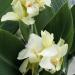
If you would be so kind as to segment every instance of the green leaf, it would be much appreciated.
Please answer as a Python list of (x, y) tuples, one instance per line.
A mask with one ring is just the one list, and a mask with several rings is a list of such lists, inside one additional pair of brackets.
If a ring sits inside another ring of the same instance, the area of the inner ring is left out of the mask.
[(71, 50), (69, 54), (70, 54), (70, 58), (71, 57), (74, 55), (75, 57), (75, 5), (74, 8), (73, 6), (71, 10), (72, 12), (73, 19), (74, 29), (74, 33), (73, 44)]
[(7, 14), (7, 11), (11, 10), (11, 4), (12, 0), (0, 0), (0, 19), (1, 17), (1, 16), (5, 14), (6, 12)]
[(18, 22), (11, 21), (7, 21), (5, 22), (0, 25), (0, 29), (2, 29), (8, 31), (13, 34), (15, 34), (19, 27), (19, 26)]
[(56, 15), (59, 11), (65, 4), (67, 1), (68, 0), (51, 0), (52, 2), (51, 8), (47, 7), (44, 11), (40, 12), (40, 13), (36, 18), (36, 27), (39, 33), (40, 33), (41, 30), (45, 28), (45, 27)]
[[(74, 27), (73, 27), (73, 19), (72, 19), (72, 13), (71, 13), (71, 10), (69, 9), (67, 2), (61, 9), (58, 14), (48, 23), (48, 25), (43, 29), (49, 31), (50, 33), (54, 33), (55, 40), (57, 43), (60, 38), (63, 38), (67, 44), (68, 43), (69, 46), (69, 50), (70, 50), (71, 46), (72, 46), (72, 42), (73, 42), (73, 36), (74, 36), (74, 29), (73, 29)], [(66, 75), (67, 72), (67, 66), (69, 66), (67, 65), (68, 59), (66, 59), (66, 61), (62, 62), (65, 63), (63, 64), (61, 71), (58, 72), (52, 75)], [(63, 67), (65, 67), (65, 72), (63, 72)], [(65, 57), (68, 58), (68, 55)], [(46, 75), (50, 75), (50, 74), (46, 74)], [(44, 75), (45, 73), (41, 74)], [(69, 51), (68, 52), (69, 52)], [(65, 59), (64, 59), (65, 60)]]
[(52, 75), (50, 73), (44, 70), (40, 72), (40, 75)]
[(24, 48), (24, 44), (18, 39), (14, 36), (8, 32), (4, 30), (1, 30), (0, 28), (0, 75), (18, 75), (21, 73), (18, 74), (18, 65), (17, 58), (19, 51), (23, 49)]
[(72, 12), (73, 21), (74, 25), (74, 30), (75, 28), (75, 6), (73, 6), (71, 10)]
[[(1, 22), (1, 19), (0, 21), (0, 28), (8, 31), (12, 33), (15, 33), (17, 31), (18, 27), (17, 23), (15, 22), (9, 22), (11, 21), (5, 22)], [(8, 12), (11, 11), (12, 7), (11, 9), (11, 4), (12, 0), (0, 0), (0, 20), (2, 16)]]
[(60, 38), (63, 38), (66, 42), (67, 44), (68, 42), (69, 48), (70, 50), (73, 40), (74, 31), (73, 26), (73, 21), (71, 12), (67, 4), (67, 2), (61, 9), (57, 15), (52, 19), (46, 27), (45, 29), (49, 31), (50, 33), (54, 33), (56, 43)]

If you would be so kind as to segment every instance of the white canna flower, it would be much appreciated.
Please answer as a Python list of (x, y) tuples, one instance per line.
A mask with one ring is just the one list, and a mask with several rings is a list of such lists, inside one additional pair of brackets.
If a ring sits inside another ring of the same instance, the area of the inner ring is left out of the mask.
[[(15, 1), (15, 0), (12, 2), (12, 4), (13, 12), (9, 12), (4, 15), (3, 17), (2, 15), (1, 21), (5, 21), (10, 20), (16, 21), (20, 20), (26, 24), (29, 25), (31, 25), (35, 23), (35, 20), (27, 14), (27, 12), (23, 7), (20, 0), (16, 1), (18, 0)], [(13, 4), (14, 3), (16, 2), (16, 4)]]
[(63, 39), (59, 39), (61, 40), (57, 43), (59, 44), (53, 44), (49, 49), (49, 47), (44, 49), (40, 54), (43, 58), (42, 59), (40, 63), (39, 62), (40, 67), (45, 69), (46, 70), (51, 72), (52, 73), (53, 73), (60, 70), (61, 69), (62, 61), (63, 63), (63, 58), (66, 54), (68, 49), (68, 44), (64, 44), (64, 40)]
[[(17, 59), (20, 60), (25, 59), (25, 61), (23, 63), (20, 67), (20, 72), (23, 73), (21, 74), (26, 73), (26, 69), (27, 65), (24, 64), (24, 63), (28, 63), (27, 62), (31, 64), (38, 63), (40, 60), (40, 56), (38, 55), (42, 49), (42, 41), (40, 36), (39, 38), (39, 36), (35, 34), (31, 34), (25, 49), (22, 50), (19, 54)], [(24, 70), (24, 65), (25, 65), (25, 69)], [(27, 60), (26, 61), (26, 59), (27, 59)]]
[[(38, 54), (42, 50), (42, 40), (41, 40), (41, 37), (37, 36), (36, 34), (31, 34), (29, 40), (26, 46), (26, 48), (24, 49), (19, 54), (18, 58), (20, 60), (27, 58), (30, 60), (30, 62), (37, 62), (38, 60), (35, 61), (32, 61), (33, 60), (32, 58), (35, 57), (34, 59), (37, 59)], [(31, 59), (32, 59), (32, 60)]]
[(37, 16), (39, 13), (41, 9), (41, 8), (45, 8), (45, 6), (49, 6), (50, 8), (51, 4), (51, 0), (13, 0), (11, 4), (13, 9), (13, 12), (10, 12), (6, 13), (3, 17), (2, 15), (1, 21), (7, 21), (8, 20), (17, 21), (21, 20), (23, 22), (28, 25), (31, 25), (35, 23), (35, 21), (33, 17)]
[(37, 66), (35, 65), (36, 63), (39, 64), (41, 69), (45, 69), (45, 70), (50, 72), (53, 73), (60, 70), (61, 68), (61, 66), (63, 62), (63, 58), (66, 54), (68, 49), (68, 44), (65, 44), (65, 41), (62, 39), (61, 38), (57, 44), (55, 44), (54, 39), (53, 33), (51, 34), (45, 30), (46, 31), (41, 31), (41, 37), (37, 35), (32, 33), (30, 36), (30, 37), (26, 46), (24, 47), (26, 48), (22, 50), (19, 54), (17, 59), (20, 60), (21, 60), (25, 59), (21, 66), (20, 65), (20, 69), (19, 69), (22, 74), (25, 74), (29, 69), (29, 63), (32, 64), (32, 68), (34, 68), (34, 65)]

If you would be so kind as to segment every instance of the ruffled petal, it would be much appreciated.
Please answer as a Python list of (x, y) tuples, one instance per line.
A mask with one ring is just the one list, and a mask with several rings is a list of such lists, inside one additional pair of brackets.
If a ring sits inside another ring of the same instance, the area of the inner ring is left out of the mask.
[(15, 5), (12, 6), (12, 7), (14, 11), (20, 18), (24, 17), (26, 12), (25, 11), (25, 10), (22, 6), (20, 1), (18, 0)]
[(61, 46), (66, 42), (64, 40), (60, 38), (60, 39), (57, 45), (60, 46)]
[(47, 48), (51, 46), (52, 46), (54, 38), (53, 34), (51, 34), (45, 30), (46, 31), (41, 31), (42, 40), (43, 44), (43, 46)]

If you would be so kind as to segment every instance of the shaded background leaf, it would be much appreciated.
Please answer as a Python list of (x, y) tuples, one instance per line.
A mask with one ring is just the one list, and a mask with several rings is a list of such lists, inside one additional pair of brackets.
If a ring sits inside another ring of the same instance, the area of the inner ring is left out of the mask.
[[(18, 70), (19, 66), (18, 68), (17, 56), (19, 51), (24, 48), (24, 44), (21, 42), (23, 41), (21, 41), (14, 36), (8, 32), (0, 29), (0, 75), (18, 75)], [(19, 72), (19, 74), (20, 74), (20, 73)]]
[(56, 42), (61, 38), (63, 38), (69, 45), (69, 49), (70, 49), (73, 41), (74, 29), (73, 30), (74, 26), (73, 28), (73, 22), (72, 15), (67, 3), (61, 8), (61, 9), (59, 13), (52, 19), (46, 27), (45, 29), (49, 31), (50, 33), (54, 33)]
[(1, 16), (5, 14), (6, 12), (7, 14), (7, 11), (11, 10), (11, 5), (10, 4), (12, 0), (0, 0), (0, 19), (1, 17)]
[[(69, 47), (69, 51), (67, 52), (72, 51), (70, 49), (72, 45), (73, 41), (74, 32), (73, 21), (72, 15), (71, 11), (68, 6), (68, 3), (66, 3), (60, 10), (56, 16), (54, 16), (54, 18), (48, 23), (44, 29), (45, 31), (45, 29), (49, 31), (50, 33), (54, 33), (55, 39), (55, 40), (57, 43), (59, 39), (62, 38), (66, 41), (67, 44), (68, 42)], [(66, 58), (64, 58), (64, 63), (63, 61), (62, 69), (58, 72), (52, 75), (66, 75), (67, 74), (68, 66), (68, 55), (67, 53)], [(43, 75), (45, 73), (41, 74)], [(50, 74), (48, 72), (48, 74), (48, 75)], [(64, 69), (65, 69), (65, 70), (64, 71)], [(47, 74), (46, 74), (46, 75), (47, 75)]]
[(7, 21), (5, 22), (0, 25), (0, 29), (2, 29), (8, 31), (13, 34), (15, 34), (19, 28), (19, 24), (20, 23), (11, 21)]
[(61, 6), (62, 8), (67, 1), (68, 0), (51, 0), (52, 2), (51, 8), (47, 7), (44, 11), (40, 12), (41, 13), (37, 16), (36, 21), (36, 27), (38, 32), (40, 33), (41, 30), (44, 29), (47, 24), (54, 18), (61, 8)]
[[(9, 21), (5, 22), (1, 22), (1, 19), (0, 21), (0, 29), (3, 29), (9, 31), (9, 32), (14, 34), (14, 32), (15, 34), (18, 29), (18, 23), (17, 22)], [(0, 20), (2, 16), (8, 12), (12, 10), (11, 4), (12, 0), (0, 0)]]
[(72, 51), (68, 54), (70, 54), (70, 58), (73, 56), (75, 56), (75, 6), (73, 6), (71, 10), (72, 12), (73, 19), (74, 29), (74, 33), (73, 44), (71, 50)]

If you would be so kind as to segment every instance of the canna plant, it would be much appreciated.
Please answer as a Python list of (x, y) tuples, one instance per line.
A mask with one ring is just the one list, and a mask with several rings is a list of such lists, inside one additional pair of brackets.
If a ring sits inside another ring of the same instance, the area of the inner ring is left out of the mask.
[(75, 10), (75, 6), (74, 0), (4, 0), (0, 0), (0, 75), (67, 75), (69, 65), (69, 61), (71, 61), (71, 58), (75, 55), (74, 37), (75, 37), (74, 32), (74, 28), (75, 28), (74, 24), (75, 16), (74, 14)]

